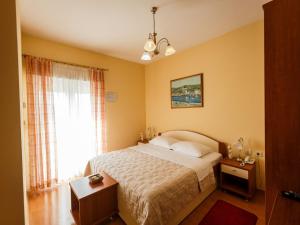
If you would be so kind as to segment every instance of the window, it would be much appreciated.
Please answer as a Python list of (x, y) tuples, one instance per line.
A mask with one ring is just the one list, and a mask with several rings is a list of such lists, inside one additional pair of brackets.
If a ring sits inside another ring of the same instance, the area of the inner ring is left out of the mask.
[(103, 70), (85, 68), (58, 63), (43, 59), (39, 59), (32, 57), (26, 57), (26, 63), (28, 126), (29, 160), (30, 189), (35, 190), (50, 186), (58, 181), (66, 180), (75, 176), (81, 176), (88, 161), (88, 160), (105, 150), (105, 142), (104, 93), (104, 85)]

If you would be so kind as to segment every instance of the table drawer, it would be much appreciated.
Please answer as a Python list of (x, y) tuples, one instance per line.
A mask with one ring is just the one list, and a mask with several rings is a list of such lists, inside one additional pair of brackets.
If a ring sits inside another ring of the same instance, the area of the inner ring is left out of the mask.
[(248, 179), (248, 171), (246, 170), (241, 169), (234, 167), (226, 165), (223, 165), (222, 163), (221, 168), (221, 172), (233, 175), (241, 178)]

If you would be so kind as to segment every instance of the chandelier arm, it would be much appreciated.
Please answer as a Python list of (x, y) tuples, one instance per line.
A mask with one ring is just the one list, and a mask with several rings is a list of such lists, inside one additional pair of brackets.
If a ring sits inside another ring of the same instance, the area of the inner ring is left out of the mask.
[(168, 46), (169, 44), (169, 42), (167, 38), (161, 38), (158, 42), (156, 46), (157, 46), (155, 50), (154, 49), (154, 54), (157, 55), (161, 52), (160, 51), (161, 44), (166, 42)]
[(160, 44), (161, 44), (165, 42), (166, 42), (168, 46), (170, 44), (168, 39), (166, 38), (162, 38), (158, 41), (157, 45), (159, 48)]

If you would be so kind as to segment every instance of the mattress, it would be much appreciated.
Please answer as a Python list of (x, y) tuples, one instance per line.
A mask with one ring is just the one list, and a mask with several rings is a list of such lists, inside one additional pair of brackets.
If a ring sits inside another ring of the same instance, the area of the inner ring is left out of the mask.
[(125, 208), (124, 210), (130, 212), (130, 216), (140, 225), (165, 225), (188, 204), (194, 200), (197, 196), (215, 183), (213, 172), (213, 165), (222, 157), (218, 152), (211, 153), (201, 158), (192, 157), (150, 144), (133, 147), (126, 149), (103, 154), (91, 160), (90, 160), (88, 168), (91, 174), (104, 171), (119, 182), (118, 193), (118, 200)]

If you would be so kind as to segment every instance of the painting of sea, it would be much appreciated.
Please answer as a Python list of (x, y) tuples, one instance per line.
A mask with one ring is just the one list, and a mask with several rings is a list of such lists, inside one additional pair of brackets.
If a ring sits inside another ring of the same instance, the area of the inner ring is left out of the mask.
[(198, 75), (194, 75), (174, 80), (171, 80), (171, 108), (182, 108), (199, 107), (203, 107), (203, 74), (196, 74)]

